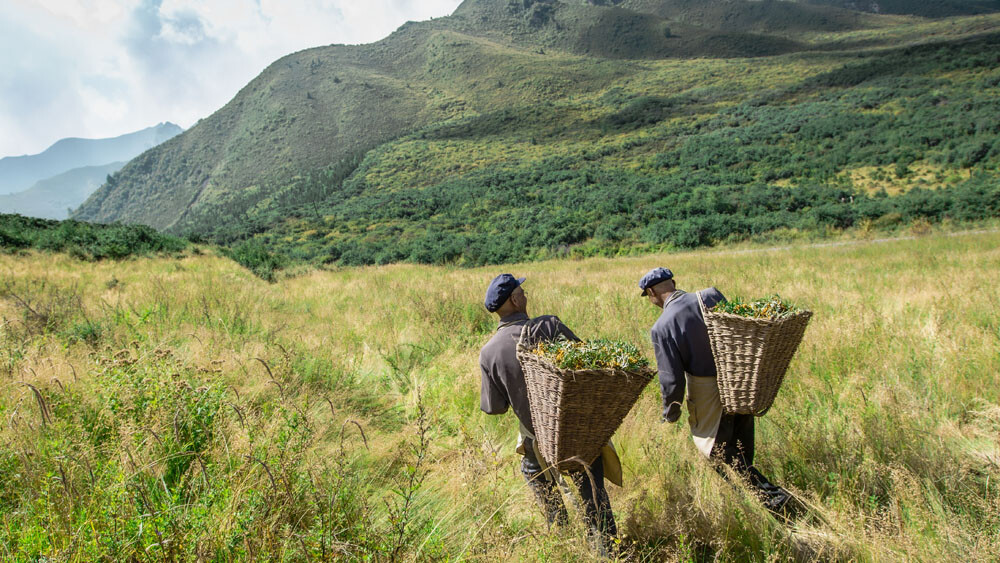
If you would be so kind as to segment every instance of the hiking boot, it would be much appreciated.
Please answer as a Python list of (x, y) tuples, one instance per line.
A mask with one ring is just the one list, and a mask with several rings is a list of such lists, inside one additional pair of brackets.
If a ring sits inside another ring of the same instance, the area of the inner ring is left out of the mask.
[(788, 491), (779, 487), (775, 487), (776, 490), (768, 492), (763, 500), (763, 506), (772, 513), (779, 514), (783, 514), (792, 497)]

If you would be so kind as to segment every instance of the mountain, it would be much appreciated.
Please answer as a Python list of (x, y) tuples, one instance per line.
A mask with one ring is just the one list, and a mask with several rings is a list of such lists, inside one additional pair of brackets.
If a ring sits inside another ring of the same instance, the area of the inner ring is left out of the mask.
[(807, 2), (646, 0), (567, 2), (551, 0), (466, 0), (450, 17), (408, 24), (372, 45), (319, 47), (290, 55), (272, 64), (225, 106), (183, 134), (139, 156), (114, 175), (73, 216), (87, 221), (135, 221), (228, 244), (247, 239), (298, 259), (343, 264), (412, 261), (479, 263), (528, 259), (554, 252), (617, 252), (656, 245), (693, 246), (777, 232), (826, 232), (866, 221), (889, 227), (913, 220), (974, 219), (994, 212), (992, 185), (1000, 159), (999, 14), (939, 18), (881, 14)]
[(145, 150), (155, 146), (181, 133), (182, 129), (176, 125), (168, 122), (131, 133), (112, 138), (96, 139), (67, 138), (58, 141), (40, 154), (0, 158), (0, 194), (8, 194), (25, 190), (40, 180), (55, 176), (76, 168), (106, 165), (110, 163), (127, 161)]
[(38, 181), (30, 188), (24, 191), (0, 196), (0, 213), (14, 213), (30, 217), (50, 219), (68, 219), (69, 210), (74, 209), (84, 202), (92, 193), (106, 181), (107, 177), (123, 167), (126, 162), (115, 162), (105, 165), (76, 168), (53, 177)]
[[(200, 218), (199, 207), (241, 200), (241, 207), (269, 197), (269, 185), (317, 168), (348, 160), (419, 126), (511, 104), (510, 99), (539, 101), (566, 93), (600, 87), (621, 74), (619, 65), (605, 59), (635, 60), (696, 56), (729, 57), (771, 55), (799, 48), (787, 39), (740, 32), (728, 33), (669, 23), (660, 16), (613, 7), (549, 1), (466, 0), (450, 17), (406, 24), (383, 41), (363, 46), (332, 46), (307, 50), (281, 58), (239, 92), (231, 102), (181, 136), (146, 153), (128, 165), (79, 210), (78, 218), (98, 221), (125, 220), (142, 222), (160, 228), (179, 228)], [(562, 69), (525, 61), (524, 56), (549, 49), (598, 58), (576, 66), (584, 76), (563, 77)], [(567, 82), (582, 78), (586, 82), (575, 87)]]

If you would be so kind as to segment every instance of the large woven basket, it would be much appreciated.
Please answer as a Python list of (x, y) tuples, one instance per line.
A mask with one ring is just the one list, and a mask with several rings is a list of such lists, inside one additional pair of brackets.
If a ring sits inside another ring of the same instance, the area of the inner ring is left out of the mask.
[(573, 370), (560, 369), (547, 359), (532, 353), (527, 324), (522, 330), (517, 347), (517, 356), (524, 373), (536, 442), (543, 457), (549, 465), (561, 471), (578, 471), (594, 462), (628, 413), (654, 374), (653, 370), (645, 369), (639, 372), (628, 372), (618, 369), (595, 369)]
[(754, 319), (732, 314), (707, 311), (699, 291), (698, 298), (708, 332), (717, 372), (717, 379), (721, 401), (725, 412), (732, 414), (750, 414), (761, 416), (770, 409), (782, 383), (790, 362), (801, 341), (812, 314), (808, 310), (780, 319)]

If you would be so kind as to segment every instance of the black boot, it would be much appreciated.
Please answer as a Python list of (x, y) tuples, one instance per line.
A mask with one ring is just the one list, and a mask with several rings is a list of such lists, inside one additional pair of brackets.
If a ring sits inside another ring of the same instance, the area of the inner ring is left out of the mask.
[(561, 496), (554, 483), (547, 479), (539, 464), (533, 455), (525, 455), (522, 459), (521, 472), (541, 508), (549, 526), (554, 524), (560, 527), (568, 523), (568, 515)]
[(588, 539), (592, 549), (599, 558), (606, 559), (613, 558), (617, 552), (617, 528), (609, 497), (604, 485), (603, 460), (599, 457), (586, 471), (572, 473), (573, 480), (579, 491), (584, 510), (584, 514), (588, 529)]

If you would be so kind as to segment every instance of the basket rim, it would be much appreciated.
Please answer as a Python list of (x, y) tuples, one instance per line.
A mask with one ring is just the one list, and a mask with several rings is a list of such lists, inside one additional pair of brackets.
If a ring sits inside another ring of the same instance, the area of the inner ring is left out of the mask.
[(536, 359), (546, 367), (557, 374), (562, 377), (567, 377), (585, 374), (599, 374), (616, 376), (652, 378), (656, 371), (650, 367), (645, 367), (638, 371), (630, 371), (619, 368), (583, 368), (577, 370), (557, 367), (550, 359), (534, 353), (526, 347), (519, 346), (518, 355), (526, 355)]
[(788, 321), (803, 317), (809, 317), (813, 316), (812, 310), (803, 310), (782, 318), (777, 319), (767, 318), (757, 318), (747, 317), (731, 313), (721, 312), (716, 312), (706, 309), (705, 313), (707, 317), (711, 317), (719, 319), (744, 321), (750, 323), (762, 325), (773, 325), (782, 324)]

